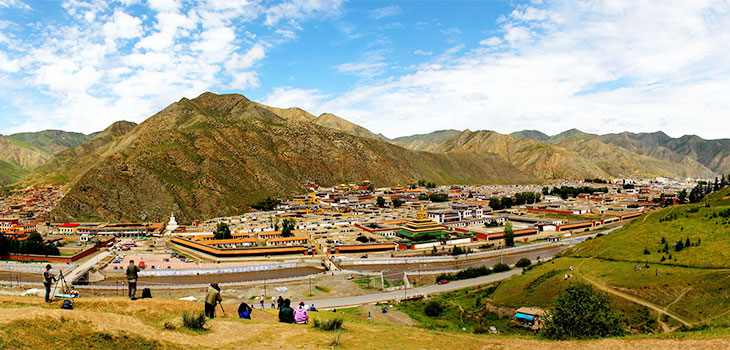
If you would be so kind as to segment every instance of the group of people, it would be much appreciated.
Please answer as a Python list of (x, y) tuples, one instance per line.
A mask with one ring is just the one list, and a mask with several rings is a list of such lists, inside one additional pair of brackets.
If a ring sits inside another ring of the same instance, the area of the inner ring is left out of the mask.
[(281, 302), (280, 304), (278, 317), (280, 322), (285, 323), (307, 324), (309, 319), (309, 311), (317, 311), (314, 305), (307, 307), (304, 302), (300, 302), (298, 307), (293, 309), (291, 306), (291, 302), (290, 299), (284, 299), (281, 297), (279, 297)]
[[(297, 308), (292, 308), (290, 299), (285, 299), (280, 296), (276, 301), (276, 306), (279, 310), (278, 317), (280, 322), (286, 323), (307, 324), (309, 320), (309, 311), (318, 311), (314, 305), (308, 306), (302, 301)], [(215, 318), (216, 310), (216, 306), (222, 302), (222, 297), (218, 283), (211, 283), (207, 291), (205, 299), (205, 315), (210, 318)], [(253, 307), (245, 302), (242, 302), (238, 308), (239, 318), (246, 319), (251, 319), (251, 315), (253, 311)]]

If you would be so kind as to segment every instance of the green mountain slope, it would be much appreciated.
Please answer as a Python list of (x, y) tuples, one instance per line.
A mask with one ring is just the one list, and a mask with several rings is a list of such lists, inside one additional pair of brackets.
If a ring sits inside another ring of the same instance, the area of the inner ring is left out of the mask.
[(339, 117), (329, 113), (324, 113), (317, 117), (308, 112), (296, 107), (292, 108), (284, 109), (267, 106), (259, 104), (260, 106), (273, 112), (280, 117), (290, 121), (307, 122), (344, 132), (352, 135), (366, 138), (386, 140), (382, 135), (377, 135), (366, 129), (358, 125)]
[(53, 153), (57, 153), (68, 148), (77, 146), (91, 139), (93, 137), (81, 133), (61, 131), (62, 130), (46, 130), (38, 132), (30, 132), (13, 134), (8, 136), (8, 138), (27, 143), (46, 150)]
[(539, 131), (535, 130), (521, 130), (523, 131), (514, 132), (508, 135), (515, 139), (528, 138), (537, 141), (544, 142), (550, 139), (551, 137)]
[(42, 183), (47, 184), (73, 184), (87, 171), (105, 157), (109, 151), (115, 144), (115, 140), (120, 136), (124, 135), (134, 128), (137, 124), (132, 122), (120, 121), (113, 124), (104, 130), (96, 134), (94, 138), (79, 145), (60, 152), (36, 169), (20, 182), (21, 185), (26, 185)]
[(0, 161), (5, 163), (2, 170), (4, 181), (8, 183), (17, 181), (23, 175), (33, 169), (41, 165), (54, 155), (50, 152), (25, 142), (16, 140), (5, 136), (0, 136)]
[(303, 181), (315, 181), (323, 186), (368, 179), (379, 185), (395, 185), (423, 178), (442, 183), (521, 183), (529, 180), (513, 166), (493, 154), (437, 154), (411, 151), (380, 140), (360, 137), (305, 121), (289, 120), (239, 95), (218, 95), (206, 93), (193, 100), (183, 99), (153, 116), (124, 135), (117, 137), (71, 187), (68, 193), (52, 213), (56, 221), (98, 219), (114, 221), (164, 220), (172, 210), (184, 222), (214, 216), (239, 214), (269, 195), (286, 195), (304, 191)]

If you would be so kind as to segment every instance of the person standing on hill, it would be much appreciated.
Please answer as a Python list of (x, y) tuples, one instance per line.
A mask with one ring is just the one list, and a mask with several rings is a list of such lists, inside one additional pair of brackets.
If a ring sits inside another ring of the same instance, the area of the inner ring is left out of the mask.
[(129, 290), (128, 295), (130, 299), (135, 300), (136, 298), (136, 294), (138, 274), (140, 272), (140, 268), (134, 264), (134, 260), (130, 260), (126, 272), (126, 278), (127, 276)]
[(215, 318), (215, 314), (216, 304), (222, 301), (222, 297), (220, 293), (220, 288), (217, 283), (212, 283), (208, 288), (205, 299), (205, 315), (210, 318)]
[(280, 322), (285, 323), (294, 323), (295, 319), (294, 318), (294, 312), (292, 308), (290, 306), (291, 301), (289, 299), (285, 299), (281, 308), (278, 315), (279, 319)]
[(51, 298), (50, 293), (52, 283), (56, 280), (56, 279), (54, 275), (51, 271), (52, 266), (50, 264), (46, 264), (46, 269), (43, 273), (43, 282), (45, 289), (45, 300), (46, 304), (51, 302)]
[(281, 309), (283, 306), (284, 300), (282, 296), (279, 296), (277, 300), (277, 309)]

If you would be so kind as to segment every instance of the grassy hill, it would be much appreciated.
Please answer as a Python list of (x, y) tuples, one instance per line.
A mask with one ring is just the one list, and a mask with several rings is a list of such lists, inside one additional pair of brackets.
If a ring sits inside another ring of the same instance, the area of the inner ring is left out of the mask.
[[(657, 319), (657, 329), (675, 329), (685, 322), (695, 327), (707, 326), (722, 329), (730, 326), (730, 289), (726, 286), (730, 277), (728, 243), (730, 236), (730, 219), (713, 215), (730, 208), (730, 187), (707, 196), (703, 203), (675, 206), (645, 214), (612, 233), (589, 240), (563, 252), (560, 257), (531, 269), (523, 274), (501, 283), (491, 297), (496, 305), (515, 308), (522, 306), (549, 307), (565, 286), (576, 281), (585, 281), (611, 294), (616, 308), (622, 310), (632, 324), (645, 325), (651, 319)], [(681, 239), (684, 245), (689, 237), (690, 245), (679, 250), (672, 245)], [(565, 274), (572, 274), (572, 278), (565, 279)], [(662, 237), (668, 248), (665, 252)], [(647, 318), (647, 307), (651, 317)]]
[[(557, 342), (536, 340), (531, 336), (478, 335), (459, 330), (443, 331), (376, 321), (368, 321), (366, 313), (360, 308), (340, 310), (336, 313), (324, 311), (311, 314), (310, 318), (328, 319), (338, 317), (345, 320), (341, 334), (319, 330), (310, 325), (279, 324), (273, 310), (254, 310), (252, 321), (229, 317), (208, 321), (208, 331), (193, 331), (178, 327), (180, 315), (184, 312), (202, 312), (202, 303), (156, 299), (132, 300), (114, 297), (77, 299), (75, 310), (59, 310), (60, 302), (45, 304), (40, 297), (20, 297), (2, 296), (0, 310), (0, 348), (35, 349), (41, 348), (66, 349), (235, 349), (243, 348), (264, 349), (337, 349), (500, 349), (504, 348), (575, 349), (635, 348), (674, 349), (680, 344), (687, 348), (712, 346), (721, 348), (730, 344), (726, 339), (703, 339), (724, 334), (705, 332), (675, 334), (673, 339), (650, 337), (619, 338), (596, 341), (571, 341)], [(237, 305), (225, 304), (225, 310), (234, 311)], [(176, 325), (174, 330), (164, 324)]]
[(66, 149), (77, 146), (91, 139), (91, 136), (75, 132), (69, 132), (58, 130), (45, 130), (38, 132), (32, 132), (18, 133), (7, 136), (9, 138), (41, 148), (53, 153), (57, 153)]

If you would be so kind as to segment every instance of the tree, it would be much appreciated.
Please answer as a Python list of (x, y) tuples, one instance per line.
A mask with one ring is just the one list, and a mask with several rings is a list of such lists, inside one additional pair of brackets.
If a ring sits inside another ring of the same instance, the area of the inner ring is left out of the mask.
[(217, 239), (231, 239), (232, 237), (229, 226), (227, 223), (218, 223), (216, 227), (216, 229), (214, 233), (214, 238)]
[(403, 202), (399, 199), (393, 199), (392, 202), (393, 208), (397, 208), (401, 207)]
[(279, 229), (279, 218), (272, 215), (270, 217), (270, 225), (273, 230), (274, 228), (274, 231), (278, 231)]
[(622, 315), (614, 312), (607, 294), (593, 289), (591, 285), (583, 283), (571, 283), (555, 301), (554, 306), (550, 309), (546, 318), (545, 326), (542, 332), (546, 337), (559, 340), (597, 338), (612, 336), (619, 336), (624, 334), (624, 319)]
[(687, 201), (687, 191), (683, 189), (679, 194), (678, 196), (678, 200), (679, 204), (685, 204)]
[(382, 196), (378, 196), (376, 200), (377, 205), (378, 207), (383, 208), (385, 204), (385, 200)]
[(523, 268), (527, 267), (532, 264), (531, 263), (530, 259), (526, 258), (521, 258), (515, 265), (516, 267)]
[(432, 317), (438, 317), (442, 314), (443, 310), (443, 308), (439, 302), (434, 300), (433, 300), (428, 302), (424, 310), (424, 312), (427, 316)]
[(510, 247), (514, 246), (514, 233), (512, 225), (513, 224), (509, 221), (505, 222), (504, 237), (505, 246)]
[(282, 225), (282, 237), (292, 237), (293, 235), (292, 230), (296, 227), (296, 223), (295, 219), (291, 218), (291, 219), (288, 218), (283, 220)]
[(489, 205), (492, 209), (493, 210), (498, 210), (502, 209), (500, 200), (497, 198), (491, 198), (489, 201)]

